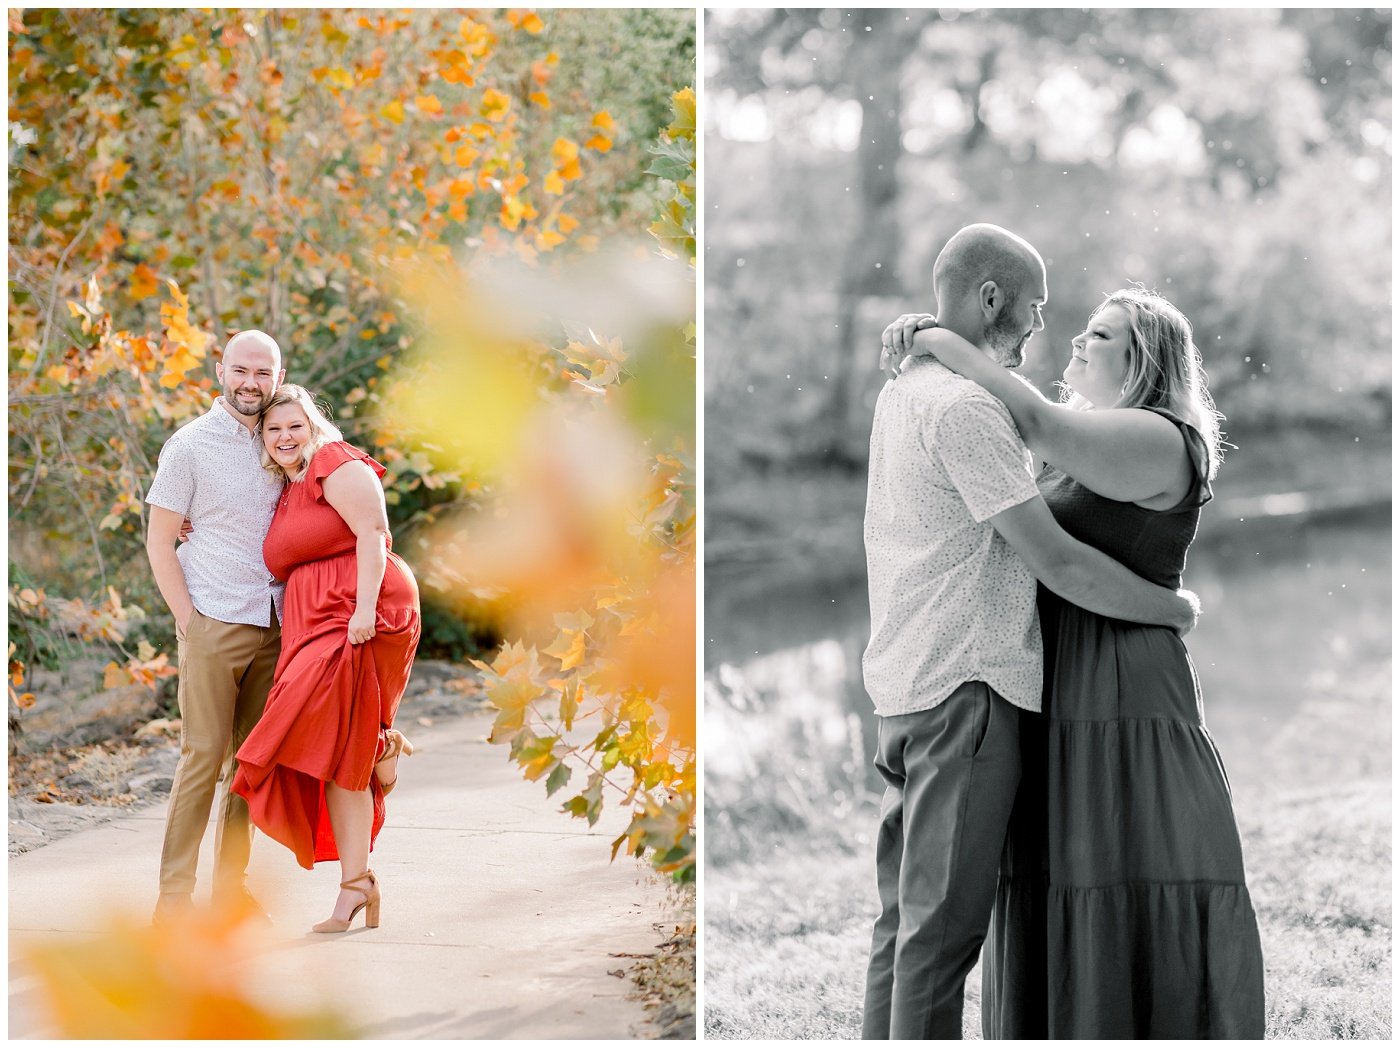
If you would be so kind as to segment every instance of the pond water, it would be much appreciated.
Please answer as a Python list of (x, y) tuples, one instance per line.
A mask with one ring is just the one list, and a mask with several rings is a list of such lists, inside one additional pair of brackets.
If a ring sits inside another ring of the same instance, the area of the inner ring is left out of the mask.
[[(1349, 687), (1355, 667), (1383, 675), (1388, 690), (1391, 626), (1391, 534), (1389, 507), (1307, 526), (1267, 520), (1232, 522), (1196, 544), (1184, 582), (1199, 594), (1205, 610), (1200, 625), (1186, 640), (1202, 685), (1207, 722), (1235, 779), (1267, 775), (1271, 771), (1249, 757), (1299, 713), (1309, 698), (1330, 696)], [(707, 778), (744, 777), (775, 745), (798, 746), (866, 770), (865, 786), (879, 788), (872, 764), (875, 718), (861, 681), (860, 660), (869, 634), (864, 576), (795, 581), (752, 572), (741, 578), (719, 576), (706, 584), (706, 709), (703, 746)], [(1389, 723), (1376, 726), (1389, 752)]]

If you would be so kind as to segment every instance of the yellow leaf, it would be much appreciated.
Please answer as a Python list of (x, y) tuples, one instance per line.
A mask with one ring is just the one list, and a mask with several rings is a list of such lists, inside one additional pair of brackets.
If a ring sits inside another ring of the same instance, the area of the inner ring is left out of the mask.
[(544, 649), (544, 653), (560, 659), (562, 671), (572, 669), (582, 663), (586, 649), (586, 636), (583, 631), (561, 630), (552, 646)]
[(525, 205), (517, 197), (508, 197), (503, 200), (501, 212), (501, 223), (508, 229), (513, 231), (519, 228), (520, 222), (526, 211)]
[(563, 179), (557, 171), (551, 171), (546, 177), (543, 184), (544, 191), (550, 194), (559, 195), (563, 193), (565, 189), (565, 183)]
[(537, 239), (537, 243), (542, 250), (550, 250), (554, 247), (564, 242), (566, 238), (557, 232), (548, 230), (540, 233)]
[(354, 87), (354, 78), (348, 71), (341, 67), (336, 67), (327, 71), (326, 78), (332, 85), (342, 88), (348, 89)]
[(557, 224), (560, 231), (566, 235), (572, 233), (577, 227), (579, 223), (577, 219), (567, 214), (562, 213), (557, 216)]
[(696, 129), (696, 95), (692, 88), (687, 87), (673, 95), (672, 99), (676, 114), (676, 118), (666, 131), (674, 138), (694, 138)]
[(434, 116), (441, 115), (443, 111), (443, 107), (440, 101), (434, 96), (430, 94), (416, 97), (415, 102), (417, 109), (423, 113)]
[(61, 385), (66, 387), (71, 383), (72, 379), (70, 369), (65, 365), (55, 365), (48, 368), (45, 373), (47, 377), (56, 381)]
[(378, 114), (397, 125), (402, 123), (405, 117), (405, 111), (402, 103), (398, 100), (394, 100), (381, 107)]
[(467, 144), (462, 144), (456, 149), (454, 158), (458, 166), (463, 167), (467, 167), (473, 164), (477, 160), (480, 155), (479, 151)]
[(481, 114), (485, 119), (494, 123), (498, 123), (504, 120), (510, 106), (510, 97), (492, 88), (488, 88), (483, 94), (481, 106)]

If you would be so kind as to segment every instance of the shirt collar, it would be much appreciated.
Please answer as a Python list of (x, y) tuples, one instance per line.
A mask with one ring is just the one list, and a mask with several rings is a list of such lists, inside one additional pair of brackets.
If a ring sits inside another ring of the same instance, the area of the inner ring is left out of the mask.
[(255, 435), (254, 431), (250, 431), (234, 418), (230, 411), (225, 407), (223, 395), (215, 398), (213, 405), (207, 415), (213, 416), (213, 423), (217, 431), (224, 435), (232, 437), (244, 437), (250, 439)]

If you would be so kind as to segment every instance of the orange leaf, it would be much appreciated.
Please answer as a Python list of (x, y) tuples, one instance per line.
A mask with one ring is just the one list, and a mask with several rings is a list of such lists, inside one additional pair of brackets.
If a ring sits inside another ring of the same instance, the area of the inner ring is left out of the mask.
[(113, 660), (105, 666), (103, 681), (103, 688), (109, 690), (121, 686), (130, 682), (131, 678), (127, 671)]
[(416, 97), (415, 102), (417, 109), (421, 112), (433, 116), (441, 115), (443, 111), (442, 103), (434, 96), (430, 94)]
[(156, 293), (159, 283), (159, 279), (156, 273), (147, 265), (141, 263), (136, 266), (131, 277), (131, 296), (134, 300), (139, 301), (149, 297)]
[(615, 124), (608, 111), (604, 110), (596, 113), (592, 119), (591, 126), (606, 131), (610, 131), (615, 129)]
[(563, 166), (570, 161), (577, 159), (579, 151), (578, 145), (569, 139), (559, 137), (552, 146), (552, 154), (557, 165)]
[(613, 145), (612, 141), (605, 136), (599, 133), (595, 133), (585, 144), (587, 147), (603, 153), (610, 151)]
[(476, 161), (480, 154), (478, 150), (467, 144), (464, 144), (459, 146), (455, 152), (455, 160), (458, 166), (467, 167), (471, 165)]
[(381, 107), (378, 114), (397, 125), (402, 123), (405, 117), (405, 111), (402, 103), (398, 100), (394, 100)]
[(541, 108), (551, 108), (551, 102), (547, 94), (542, 91), (535, 91), (528, 95), (529, 100)]

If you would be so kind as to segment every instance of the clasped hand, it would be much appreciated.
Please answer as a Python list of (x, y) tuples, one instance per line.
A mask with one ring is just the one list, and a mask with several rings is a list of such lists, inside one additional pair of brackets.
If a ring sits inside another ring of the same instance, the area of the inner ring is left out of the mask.
[(368, 641), (376, 635), (375, 622), (375, 612), (374, 608), (364, 609), (357, 606), (349, 621), (348, 630), (348, 637), (350, 644), (357, 645)]
[(914, 343), (914, 336), (917, 331), (937, 326), (937, 317), (927, 313), (909, 313), (901, 315), (884, 329), (881, 339), (880, 367), (891, 379), (899, 375), (901, 362), (909, 355), (919, 352)]

